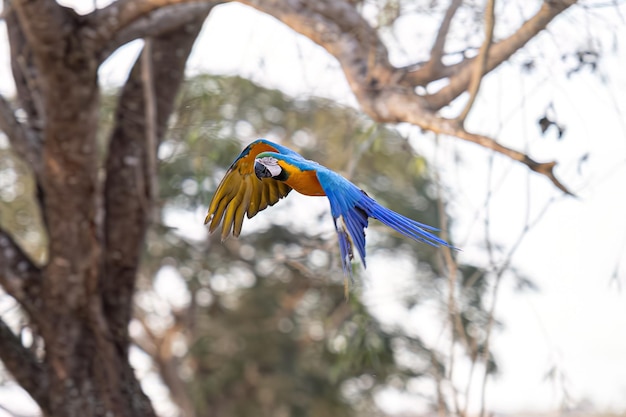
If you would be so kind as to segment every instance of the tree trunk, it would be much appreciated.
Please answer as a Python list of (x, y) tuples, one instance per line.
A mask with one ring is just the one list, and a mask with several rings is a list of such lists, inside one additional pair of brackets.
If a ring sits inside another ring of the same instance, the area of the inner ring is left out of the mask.
[[(0, 230), (0, 245), (5, 249), (0, 257), (1, 285), (20, 303), (45, 347), (41, 358), (24, 347), (6, 324), (0, 321), (0, 358), (19, 383), (31, 394), (46, 416), (70, 417), (109, 416), (155, 416), (152, 405), (142, 390), (128, 359), (130, 341), (127, 329), (132, 310), (132, 296), (144, 238), (154, 200), (149, 184), (153, 183), (155, 147), (150, 151), (145, 133), (150, 126), (156, 133), (156, 147), (166, 128), (176, 95), (183, 78), (186, 59), (210, 8), (208, 4), (197, 12), (168, 25), (152, 38), (149, 61), (138, 59), (121, 94), (105, 166), (101, 166), (97, 143), (100, 101), (97, 71), (102, 61), (120, 40), (114, 36), (104, 39), (96, 27), (85, 25), (85, 18), (51, 1), (16, 1), (5, 5), (19, 105), (27, 116), (26, 123), (18, 122), (8, 102), (1, 101), (3, 126), (15, 149), (31, 166), (38, 186), (40, 207), (49, 238), (48, 261), (42, 268), (35, 265), (14, 242), (8, 233)], [(159, 86), (148, 104), (144, 91), (147, 81)], [(145, 115), (149, 104), (155, 109), (154, 119), (148, 120)], [(142, 70), (142, 62), (151, 62), (150, 73)]]

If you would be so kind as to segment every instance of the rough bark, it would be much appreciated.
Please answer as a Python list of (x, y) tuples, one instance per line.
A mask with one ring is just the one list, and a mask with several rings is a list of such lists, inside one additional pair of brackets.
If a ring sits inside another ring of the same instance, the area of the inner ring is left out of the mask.
[[(30, 326), (43, 340), (45, 355), (40, 358), (34, 356), (4, 322), (0, 322), (0, 358), (19, 383), (29, 392), (47, 416), (154, 416), (152, 406), (142, 390), (128, 361), (129, 338), (127, 328), (130, 319), (133, 289), (147, 222), (146, 211), (154, 202), (145, 187), (155, 172), (146, 172), (147, 143), (144, 111), (146, 107), (140, 75), (141, 61), (137, 62), (120, 97), (114, 133), (111, 139), (106, 168), (106, 182), (102, 184), (96, 143), (100, 102), (97, 71), (103, 57), (112, 46), (93, 34), (93, 28), (85, 25), (87, 18), (51, 1), (13, 1), (5, 8), (18, 94), (17, 102), (27, 115), (25, 122), (17, 120), (12, 104), (0, 98), (0, 126), (10, 139), (14, 149), (33, 169), (39, 190), (41, 206), (49, 238), (49, 261), (41, 268), (36, 267), (5, 232), (0, 232), (0, 285), (18, 301), (30, 320)], [(210, 7), (205, 4), (200, 13), (171, 20), (152, 40), (153, 81), (159, 86), (154, 95), (156, 112), (156, 139), (163, 137), (176, 94), (183, 78), (185, 62)], [(133, 22), (125, 21), (130, 31)], [(111, 43), (120, 41), (113, 37)]]
[[(145, 104), (141, 74), (142, 68), (140, 57), (133, 68), (121, 94), (116, 113), (116, 127), (112, 135), (106, 169), (105, 201), (106, 213), (104, 229), (106, 245), (105, 262), (105, 274), (107, 278), (102, 284), (106, 302), (105, 309), (110, 323), (115, 326), (115, 331), (125, 333), (130, 314), (132, 291), (144, 236), (151, 210), (148, 169), (148, 155), (146, 133)], [(153, 38), (153, 76), (155, 84), (159, 86), (157, 103), (157, 137), (161, 138), (165, 132), (167, 116), (171, 113), (175, 97), (182, 79), (185, 60), (172, 61), (172, 56), (187, 56), (207, 13), (205, 10), (182, 29), (169, 36)]]

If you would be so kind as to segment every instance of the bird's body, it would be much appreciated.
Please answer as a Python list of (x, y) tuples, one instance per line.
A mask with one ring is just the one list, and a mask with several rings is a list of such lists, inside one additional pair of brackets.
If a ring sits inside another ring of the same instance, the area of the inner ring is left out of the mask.
[(306, 160), (301, 161), (295, 158), (281, 159), (286, 157), (283, 155), (270, 152), (266, 152), (258, 155), (257, 158), (266, 157), (272, 157), (277, 158), (278, 165), (282, 168), (285, 178), (283, 182), (295, 190), (302, 194), (310, 196), (325, 196), (326, 194), (316, 174), (322, 166), (312, 161)]
[(410, 219), (382, 206), (351, 182), (333, 171), (313, 161), (308, 160), (288, 148), (260, 138), (248, 145), (232, 164), (213, 196), (205, 222), (210, 224), (211, 233), (222, 223), (222, 241), (231, 234), (238, 236), (241, 230), (244, 213), (249, 218), (284, 197), (293, 189), (305, 195), (316, 196), (326, 196), (330, 202), (331, 212), (338, 235), (343, 268), (346, 275), (351, 276), (350, 262), (353, 258), (352, 247), (356, 248), (365, 267), (365, 229), (368, 225), (368, 218), (374, 218), (410, 238), (434, 246), (450, 246), (447, 242), (431, 233), (437, 229)]

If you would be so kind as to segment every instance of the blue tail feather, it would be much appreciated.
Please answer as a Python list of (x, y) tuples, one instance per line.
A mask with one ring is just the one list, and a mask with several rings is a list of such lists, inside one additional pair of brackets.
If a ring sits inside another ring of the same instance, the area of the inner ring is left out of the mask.
[(350, 242), (350, 237), (343, 228), (340, 229), (337, 224), (335, 219), (335, 228), (337, 232), (339, 240), (340, 253), (342, 261), (342, 266), (345, 276), (350, 277), (350, 281), (353, 281), (351, 266), (351, 261), (353, 258), (352, 246)]
[(376, 219), (404, 235), (415, 240), (423, 242), (435, 247), (444, 246), (450, 246), (446, 241), (431, 233), (427, 230), (435, 231), (439, 229), (415, 221), (399, 214), (387, 208), (380, 205), (374, 200), (366, 196), (361, 203), (365, 206), (368, 216)]
[(364, 267), (366, 266), (365, 230), (368, 226), (368, 217), (376, 219), (400, 233), (414, 240), (428, 244), (435, 247), (443, 246), (454, 248), (444, 240), (433, 234), (437, 228), (415, 221), (399, 214), (379, 204), (356, 186), (341, 176), (321, 166), (317, 166), (317, 176), (329, 200), (332, 214), (338, 236), (344, 274), (352, 278), (350, 262), (353, 258), (352, 246), (356, 246)]
[(350, 210), (343, 216), (349, 232), (362, 260), (364, 267), (366, 266), (365, 259), (365, 229), (368, 225), (368, 218), (366, 213), (361, 208), (355, 207)]

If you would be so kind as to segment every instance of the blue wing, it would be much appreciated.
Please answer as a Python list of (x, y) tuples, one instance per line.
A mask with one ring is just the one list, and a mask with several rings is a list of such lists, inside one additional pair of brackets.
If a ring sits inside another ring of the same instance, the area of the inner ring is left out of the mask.
[(382, 206), (355, 185), (340, 175), (320, 165), (317, 170), (317, 176), (329, 200), (336, 231), (339, 237), (339, 243), (344, 273), (351, 277), (351, 261), (354, 255), (352, 247), (356, 246), (364, 267), (366, 267), (365, 234), (365, 229), (368, 225), (368, 217), (376, 219), (407, 237), (436, 247), (443, 246), (451, 246), (446, 242), (432, 233), (438, 229), (410, 219)]

